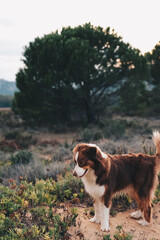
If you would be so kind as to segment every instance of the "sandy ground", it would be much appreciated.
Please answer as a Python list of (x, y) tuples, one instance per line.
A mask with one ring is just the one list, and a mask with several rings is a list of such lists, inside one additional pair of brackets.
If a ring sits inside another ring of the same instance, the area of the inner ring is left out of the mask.
[(0, 112), (4, 112), (5, 111), (6, 112), (11, 111), (11, 108), (0, 108)]
[(129, 232), (133, 237), (133, 239), (138, 240), (160, 240), (160, 203), (156, 204), (154, 204), (154, 206), (152, 210), (152, 223), (148, 226), (142, 226), (137, 223), (137, 220), (130, 218), (130, 214), (134, 211), (129, 210), (129, 211), (119, 213), (115, 216), (114, 217), (110, 216), (110, 232), (101, 233), (100, 229), (100, 225), (95, 223), (91, 223), (89, 220), (89, 216), (85, 214), (85, 208), (78, 208), (78, 211), (79, 215), (77, 219), (77, 222), (76, 227), (71, 227), (69, 231), (71, 233), (72, 237), (73, 240), (85, 239), (86, 240), (101, 240), (103, 239), (103, 235), (109, 234), (112, 239), (117, 230), (116, 227), (118, 226), (122, 226), (122, 227), (125, 232)]

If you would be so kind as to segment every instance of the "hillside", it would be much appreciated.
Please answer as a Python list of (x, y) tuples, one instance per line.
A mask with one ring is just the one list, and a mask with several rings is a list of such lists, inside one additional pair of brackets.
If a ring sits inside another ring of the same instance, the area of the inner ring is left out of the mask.
[(0, 95), (6, 95), (13, 96), (15, 91), (17, 91), (16, 84), (15, 82), (5, 81), (7, 80), (1, 79), (0, 80)]

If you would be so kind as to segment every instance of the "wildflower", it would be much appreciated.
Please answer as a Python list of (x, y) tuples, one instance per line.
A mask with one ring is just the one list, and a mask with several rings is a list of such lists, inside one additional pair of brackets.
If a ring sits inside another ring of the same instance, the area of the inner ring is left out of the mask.
[(24, 185), (22, 184), (20, 184), (19, 188), (24, 191), (25, 190), (28, 188)]
[(8, 179), (9, 184), (10, 183), (14, 183), (15, 180), (13, 179)]
[(16, 188), (16, 184), (15, 184), (11, 186), (11, 189), (15, 189)]

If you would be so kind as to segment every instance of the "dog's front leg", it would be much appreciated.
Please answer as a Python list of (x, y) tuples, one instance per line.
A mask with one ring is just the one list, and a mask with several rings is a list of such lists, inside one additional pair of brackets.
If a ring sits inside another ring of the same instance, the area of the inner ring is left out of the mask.
[(101, 230), (104, 231), (109, 231), (110, 230), (109, 223), (109, 208), (107, 208), (102, 202), (101, 204), (101, 212), (100, 210), (101, 216)]
[(94, 203), (95, 213), (94, 217), (90, 219), (91, 222), (100, 223), (100, 209), (101, 211), (100, 207), (101, 207), (100, 199), (96, 199)]
[(100, 210), (101, 216), (101, 230), (104, 231), (108, 231), (110, 230), (109, 223), (109, 212), (111, 204), (111, 200), (112, 192), (111, 190), (106, 188), (106, 191), (103, 197), (102, 196), (101, 208), (101, 212)]

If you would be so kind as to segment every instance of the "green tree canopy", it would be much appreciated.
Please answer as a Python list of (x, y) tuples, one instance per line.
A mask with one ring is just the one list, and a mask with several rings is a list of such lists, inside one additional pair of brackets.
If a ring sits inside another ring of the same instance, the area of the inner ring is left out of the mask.
[(160, 109), (160, 74), (160, 41), (154, 48), (152, 51), (145, 54), (146, 57), (150, 68), (150, 72), (151, 78), (149, 83), (150, 83), (153, 89), (150, 92), (150, 106), (152, 107), (152, 111), (155, 111), (156, 114), (159, 113)]
[(160, 41), (154, 48), (151, 53), (146, 53), (146, 56), (148, 60), (150, 66), (150, 70), (152, 79), (152, 83), (156, 85), (158, 84), (159, 86), (160, 82)]
[(81, 119), (85, 118), (90, 122), (95, 120), (104, 111), (107, 104), (107, 99), (110, 94), (118, 89), (128, 81), (128, 79), (132, 79), (132, 82), (143, 81), (140, 77), (139, 73), (143, 74), (145, 70), (145, 63), (139, 51), (131, 47), (130, 45), (123, 42), (121, 37), (117, 36), (117, 34), (109, 28), (103, 29), (100, 27), (94, 27), (90, 24), (87, 24), (74, 28), (69, 27), (65, 28), (59, 33), (57, 31), (41, 38), (37, 38), (25, 48), (23, 61), (25, 66), (16, 74), (16, 81), (19, 91), (15, 95), (13, 106), (14, 111), (20, 114), (22, 118), (29, 122), (46, 123), (53, 123), (69, 121), (75, 118)]

